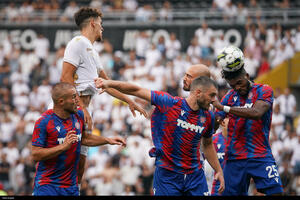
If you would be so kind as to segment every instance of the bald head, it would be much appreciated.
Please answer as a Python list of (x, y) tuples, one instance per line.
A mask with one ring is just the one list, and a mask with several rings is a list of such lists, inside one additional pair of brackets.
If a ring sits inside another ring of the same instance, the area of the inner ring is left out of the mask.
[(58, 100), (61, 98), (65, 98), (66, 93), (67, 95), (67, 90), (74, 88), (75, 87), (71, 84), (63, 82), (62, 82), (55, 84), (52, 89), (52, 97), (54, 104), (58, 103)]
[(210, 78), (210, 73), (209, 69), (206, 65), (202, 64), (198, 64), (190, 66), (186, 72), (185, 76), (184, 77), (183, 83), (184, 83), (183, 89), (186, 91), (190, 91), (190, 87), (191, 83), (194, 79), (198, 77), (203, 76)]
[(194, 77), (195, 78), (201, 76), (205, 76), (209, 78), (210, 78), (210, 73), (209, 69), (206, 65), (202, 64), (198, 64), (194, 65), (190, 66), (191, 67), (187, 70), (189, 71), (190, 69), (190, 73), (191, 71)]

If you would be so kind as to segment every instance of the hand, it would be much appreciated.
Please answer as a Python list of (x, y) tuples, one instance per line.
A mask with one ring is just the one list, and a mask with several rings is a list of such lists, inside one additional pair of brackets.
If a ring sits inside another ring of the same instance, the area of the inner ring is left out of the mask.
[(141, 107), (137, 104), (134, 102), (129, 102), (129, 104), (128, 102), (129, 108), (132, 113), (134, 117), (136, 117), (135, 110), (137, 110), (141, 114), (145, 116), (145, 118), (148, 118), (147, 112)]
[(221, 104), (217, 98), (213, 101), (212, 102), (212, 103), (214, 107), (215, 108), (222, 111), (223, 109), (223, 105), (221, 105)]
[(126, 146), (126, 142), (125, 139), (124, 139), (120, 137), (116, 136), (117, 137), (107, 138), (109, 144), (112, 145), (121, 145), (125, 147)]
[(92, 130), (92, 119), (89, 113), (86, 108), (83, 109), (84, 115), (84, 121), (86, 125), (87, 123), (87, 128), (88, 130)]
[(72, 145), (74, 143), (78, 141), (78, 137), (75, 133), (77, 132), (74, 130), (70, 131), (67, 133), (67, 134), (63, 143), (65, 151), (66, 150), (68, 150)]
[(218, 191), (219, 194), (222, 194), (225, 189), (225, 183), (224, 179), (223, 174), (222, 172), (217, 172), (215, 175), (214, 179), (219, 180), (220, 184)]

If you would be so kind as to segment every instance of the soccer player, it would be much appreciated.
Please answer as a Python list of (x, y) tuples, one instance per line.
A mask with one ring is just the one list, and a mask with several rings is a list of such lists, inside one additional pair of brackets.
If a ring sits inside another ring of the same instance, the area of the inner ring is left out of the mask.
[(200, 159), (200, 145), (202, 141), (204, 155), (210, 164), (216, 172), (216, 177), (220, 182), (219, 193), (225, 189), (222, 169), (217, 158), (216, 152), (212, 143), (212, 135), (214, 131), (214, 116), (212, 112), (208, 110), (210, 104), (215, 100), (217, 93), (217, 86), (215, 82), (208, 77), (202, 76), (193, 80), (190, 86), (190, 95), (186, 98), (178, 97), (174, 97), (165, 92), (157, 91), (151, 91), (132, 84), (119, 81), (106, 80), (99, 78), (95, 80), (96, 87), (104, 89), (110, 88), (114, 88), (123, 93), (136, 96), (149, 102), (156, 107), (151, 117), (152, 138), (155, 147), (149, 151), (150, 156), (156, 158), (155, 164), (156, 166), (154, 177), (153, 190), (155, 195), (192, 195), (199, 196), (208, 195), (208, 189), (202, 166)]
[(210, 78), (210, 72), (207, 66), (203, 64), (197, 64), (195, 65), (191, 65), (187, 70), (184, 76), (183, 81), (183, 90), (186, 91), (190, 91), (190, 85), (192, 81), (196, 78), (200, 76), (206, 76)]
[[(97, 51), (94, 49), (93, 44), (96, 41), (101, 41), (103, 29), (102, 26), (102, 13), (98, 10), (94, 8), (81, 8), (76, 12), (74, 16), (76, 24), (79, 28), (82, 35), (76, 36), (67, 44), (64, 55), (63, 62), (63, 67), (61, 77), (61, 82), (65, 82), (73, 84), (76, 88), (79, 97), (78, 102), (84, 113), (85, 121), (88, 127), (86, 132), (90, 133), (92, 129), (92, 120), (90, 114), (87, 109), (90, 103), (92, 97), (97, 91), (94, 84), (94, 78), (101, 77), (108, 80), (108, 77), (104, 71)], [(132, 113), (135, 117), (135, 109), (141, 113), (146, 117), (147, 117), (146, 111), (143, 109), (127, 96), (113, 89), (110, 89), (106, 91), (111, 95), (123, 101), (127, 102)], [(81, 151), (79, 173), (79, 183), (80, 183), (84, 172), (84, 168), (88, 149), (86, 146), (82, 145)]]
[(68, 83), (57, 83), (52, 90), (52, 97), (54, 104), (54, 108), (44, 112), (40, 118), (36, 121), (32, 138), (32, 155), (34, 160), (38, 162), (36, 168), (36, 173), (34, 183), (34, 188), (33, 195), (38, 196), (46, 196), (50, 195), (61, 196), (59, 195), (75, 196), (79, 196), (78, 179), (79, 156), (81, 144), (89, 146), (96, 146), (106, 144), (110, 144), (125, 145), (126, 143), (123, 138), (119, 137), (108, 138), (100, 136), (96, 136), (91, 134), (85, 134), (84, 115), (82, 110), (77, 110), (76, 93), (74, 86)]
[[(226, 145), (226, 149), (224, 173), (226, 188), (223, 195), (248, 195), (248, 186), (252, 177), (258, 191), (267, 195), (280, 194), (283, 192), (281, 180), (278, 173), (276, 164), (272, 154), (269, 142), (269, 136), (273, 104), (273, 91), (270, 86), (251, 82), (248, 74), (244, 69), (242, 52), (238, 49), (242, 53), (235, 53), (235, 55), (241, 55), (235, 64), (228, 64), (222, 61), (221, 65), (223, 77), (232, 89), (222, 98), (221, 103), (217, 100), (212, 103), (217, 108), (216, 117), (216, 122), (221, 122), (225, 117), (229, 117), (228, 128), (228, 136)], [(223, 52), (232, 52), (231, 48)], [(222, 53), (219, 58), (224, 57)]]
[[(227, 134), (228, 118), (226, 118), (222, 121), (220, 129), (219, 128), (213, 136), (213, 142), (215, 149), (217, 153), (218, 159), (222, 168), (223, 169), (224, 169), (225, 163), (224, 156), (225, 158), (225, 147), (227, 138)], [(220, 186), (220, 182), (218, 180), (214, 179), (213, 180), (211, 191), (211, 195), (214, 196), (219, 196), (218, 190)], [(215, 176), (215, 173), (214, 174)]]

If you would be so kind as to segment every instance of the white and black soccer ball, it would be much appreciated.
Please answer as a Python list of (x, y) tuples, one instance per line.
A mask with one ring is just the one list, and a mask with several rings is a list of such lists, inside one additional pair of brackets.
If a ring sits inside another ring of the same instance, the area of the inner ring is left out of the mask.
[(229, 72), (233, 72), (239, 70), (244, 64), (244, 57), (243, 53), (238, 47), (231, 45), (226, 47), (218, 54), (217, 59), (217, 64), (222, 67), (222, 70)]

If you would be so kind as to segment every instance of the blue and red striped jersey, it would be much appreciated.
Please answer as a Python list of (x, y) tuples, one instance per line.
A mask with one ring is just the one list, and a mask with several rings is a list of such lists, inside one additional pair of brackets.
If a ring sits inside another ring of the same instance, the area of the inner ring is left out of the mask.
[[(223, 136), (222, 131), (219, 131), (213, 135), (213, 141), (214, 147), (216, 151), (218, 158), (219, 161), (222, 168), (223, 170), (224, 168), (225, 162), (224, 157), (225, 159), (225, 152), (226, 138)], [(214, 179), (213, 181), (211, 193), (213, 195), (217, 195), (220, 183), (218, 180)]]
[(200, 160), (200, 141), (201, 137), (212, 137), (214, 124), (214, 114), (210, 111), (202, 109), (195, 111), (191, 109), (184, 98), (178, 97), (174, 97), (165, 92), (151, 91), (151, 104), (156, 106), (151, 118), (152, 139), (155, 147), (151, 149), (149, 153), (151, 157), (156, 157), (155, 165), (178, 173), (189, 174), (199, 170), (202, 168), (202, 163)]
[(273, 95), (273, 91), (271, 87), (267, 85), (253, 83), (247, 97), (240, 96), (237, 92), (232, 89), (222, 98), (221, 103), (223, 105), (227, 105), (233, 107), (243, 107), (250, 108), (259, 100), (264, 101), (270, 104), (269, 110), (263, 115), (261, 119), (256, 120), (239, 117), (235, 115), (221, 111), (217, 111), (216, 114), (221, 116), (224, 118), (229, 116), (228, 130), (228, 134), (226, 146), (226, 152), (225, 159), (232, 160), (238, 159), (259, 158), (263, 158), (267, 159), (269, 158), (273, 158), (269, 142), (269, 135), (272, 117), (272, 108), (274, 96)]
[(59, 117), (51, 109), (44, 112), (40, 118), (36, 121), (32, 138), (32, 145), (34, 146), (46, 148), (51, 148), (63, 143), (67, 133), (72, 130), (75, 130), (78, 137), (78, 142), (74, 143), (69, 149), (57, 156), (47, 160), (39, 161), (36, 166), (36, 172), (35, 176), (34, 187), (37, 187), (41, 185), (49, 184), (54, 185), (58, 187), (65, 188), (72, 186), (76, 186), (78, 183), (77, 176), (79, 164), (80, 151), (81, 143), (81, 135), (84, 128), (84, 115), (82, 111), (78, 110), (77, 114), (73, 114), (67, 119), (63, 119)]

